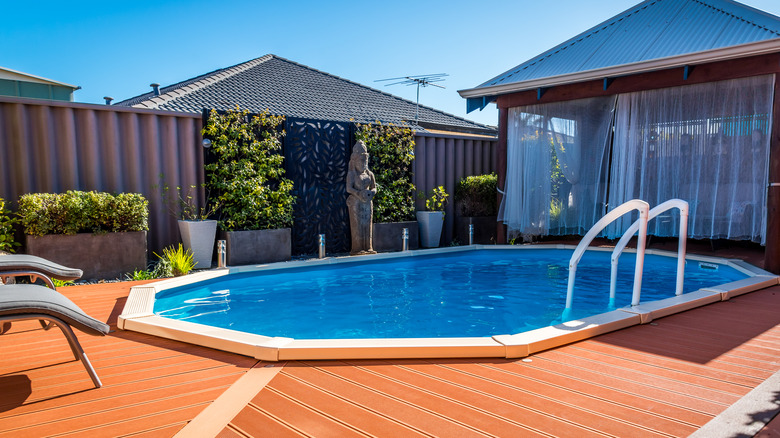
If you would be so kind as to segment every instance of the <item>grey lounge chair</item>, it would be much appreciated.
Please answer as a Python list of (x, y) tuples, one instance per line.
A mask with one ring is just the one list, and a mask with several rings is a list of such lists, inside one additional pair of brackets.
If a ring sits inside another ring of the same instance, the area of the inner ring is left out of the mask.
[(101, 387), (102, 384), (88, 359), (71, 327), (74, 327), (88, 334), (100, 336), (106, 335), (110, 329), (108, 325), (87, 315), (70, 300), (55, 290), (50, 277), (65, 280), (77, 279), (82, 275), (80, 270), (65, 267), (38, 257), (25, 255), (0, 255), (0, 277), (4, 278), (27, 275), (43, 279), (51, 288), (27, 284), (0, 285), (0, 321), (40, 320), (45, 330), (55, 325), (63, 332), (76, 359), (81, 361), (96, 387)]
[(64, 281), (76, 280), (83, 275), (82, 270), (63, 266), (43, 258), (31, 255), (19, 254), (0, 255), (0, 277), (5, 282), (7, 278), (22, 276), (30, 276), (42, 279), (50, 288), (55, 289), (51, 278), (53, 278)]

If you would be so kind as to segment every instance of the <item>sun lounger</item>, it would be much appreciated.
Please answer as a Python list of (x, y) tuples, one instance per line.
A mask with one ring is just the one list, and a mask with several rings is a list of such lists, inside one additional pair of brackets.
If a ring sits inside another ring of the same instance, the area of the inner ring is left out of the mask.
[(34, 281), (36, 277), (42, 279), (47, 285), (53, 289), (55, 288), (51, 279), (52, 278), (64, 281), (76, 280), (82, 276), (82, 270), (73, 268), (66, 267), (37, 256), (22, 254), (11, 254), (0, 256), (0, 275), (4, 283), (9, 277), (28, 276), (32, 276)]
[(56, 325), (64, 334), (76, 359), (81, 361), (96, 387), (103, 386), (94, 370), (71, 327), (74, 327), (90, 335), (105, 336), (109, 331), (108, 325), (89, 316), (71, 301), (55, 290), (51, 278), (59, 279), (64, 281), (78, 279), (82, 272), (78, 269), (68, 268), (39, 257), (24, 255), (0, 255), (0, 277), (5, 282), (8, 277), (29, 276), (43, 279), (50, 288), (31, 284), (0, 284), (0, 322), (7, 322), (27, 320), (39, 320), (46, 330)]

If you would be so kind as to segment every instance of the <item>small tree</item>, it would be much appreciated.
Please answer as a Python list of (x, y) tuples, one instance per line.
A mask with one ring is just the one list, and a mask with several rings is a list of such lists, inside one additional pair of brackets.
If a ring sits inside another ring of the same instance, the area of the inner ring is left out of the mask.
[(206, 174), (206, 184), (217, 205), (220, 228), (227, 231), (269, 229), (291, 227), (293, 220), (293, 209), (295, 198), (291, 193), (293, 185), (291, 180), (284, 178), (283, 157), (281, 153), (281, 139), (285, 133), (280, 127), (284, 120), (284, 116), (273, 116), (267, 111), (257, 115), (252, 115), (237, 108), (222, 114), (213, 109), (203, 130), (203, 136), (211, 141), (210, 152), (215, 160), (205, 166)]
[(374, 213), (374, 222), (400, 222), (414, 219), (414, 193), (415, 187), (412, 181), (412, 168), (414, 157), (414, 134), (410, 128), (398, 126), (391, 124), (384, 125), (377, 121), (375, 124), (357, 124), (356, 140), (363, 140), (367, 147), (369, 155), (369, 167), (375, 176), (377, 187), (377, 194), (373, 201)]

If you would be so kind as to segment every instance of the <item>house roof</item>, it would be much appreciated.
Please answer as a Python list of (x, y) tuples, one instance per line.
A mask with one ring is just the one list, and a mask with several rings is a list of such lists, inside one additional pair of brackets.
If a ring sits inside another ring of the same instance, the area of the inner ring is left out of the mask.
[(780, 51), (780, 18), (731, 0), (646, 0), (637, 5), (472, 89), (458, 91), (461, 95), (469, 100), (469, 111), (481, 107), (497, 95), (588, 80), (619, 76), (720, 60)]
[(13, 80), (59, 86), (69, 88), (73, 90), (79, 90), (81, 87), (37, 76), (25, 73), (2, 67), (0, 67), (0, 79)]
[[(119, 102), (114, 105), (193, 113), (199, 113), (204, 109), (229, 110), (238, 106), (253, 112), (259, 112), (268, 109), (271, 113), (293, 117), (341, 121), (353, 120), (364, 123), (376, 121), (414, 124), (416, 103), (270, 54), (230, 67), (221, 69), (162, 88), (158, 97), (151, 92)], [(419, 109), (419, 127), (461, 132), (495, 135), (495, 128), (470, 121), (420, 104)]]

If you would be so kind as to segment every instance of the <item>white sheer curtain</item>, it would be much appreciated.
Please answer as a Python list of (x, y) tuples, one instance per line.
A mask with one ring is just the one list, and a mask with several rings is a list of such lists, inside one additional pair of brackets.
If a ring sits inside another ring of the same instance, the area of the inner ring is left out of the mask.
[[(609, 206), (616, 206), (630, 199), (641, 198), (653, 206), (672, 198), (680, 198), (690, 202), (689, 236), (693, 238), (748, 240), (764, 243), (766, 192), (768, 177), (768, 161), (774, 75), (624, 94), (618, 97), (609, 192)], [(650, 222), (648, 232), (660, 236), (676, 235), (679, 220), (676, 212)], [(630, 217), (608, 229), (608, 237), (617, 238), (630, 224)]]
[(499, 219), (507, 225), (510, 236), (584, 233), (604, 212), (608, 143), (611, 137), (612, 112), (615, 105), (615, 97), (611, 96), (513, 108), (509, 108), (507, 146), (507, 173), (503, 199), (499, 211)]

